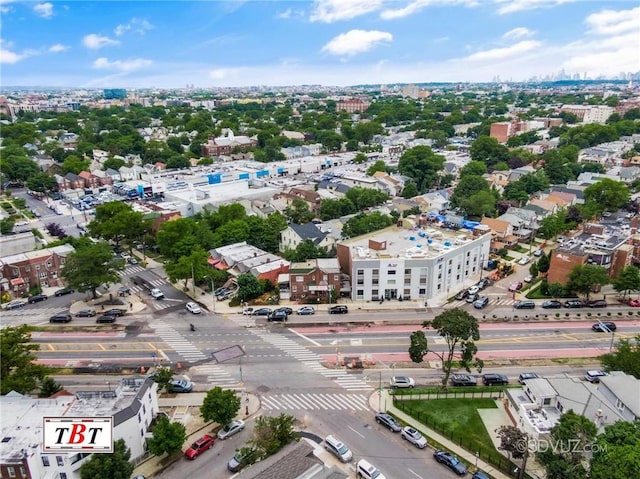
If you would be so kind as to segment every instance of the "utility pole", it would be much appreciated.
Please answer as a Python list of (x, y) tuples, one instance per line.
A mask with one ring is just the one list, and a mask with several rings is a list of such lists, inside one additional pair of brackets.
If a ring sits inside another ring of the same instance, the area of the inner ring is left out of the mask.
[(195, 282), (194, 267), (193, 262), (191, 266), (192, 280), (192, 288), (193, 294), (194, 300), (196, 295), (195, 288)]
[(212, 277), (211, 280), (211, 291), (212, 293), (213, 307), (212, 311), (215, 315), (215, 308), (216, 300), (214, 288), (214, 281)]
[(378, 391), (379, 403), (378, 408), (379, 412), (382, 412), (381, 404), (382, 400), (381, 396), (382, 392), (382, 373), (383, 372), (379, 371), (379, 387)]

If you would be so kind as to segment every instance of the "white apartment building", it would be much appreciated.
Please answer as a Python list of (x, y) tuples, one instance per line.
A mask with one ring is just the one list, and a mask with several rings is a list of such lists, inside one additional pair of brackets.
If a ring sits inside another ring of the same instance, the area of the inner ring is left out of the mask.
[(489, 257), (491, 235), (474, 236), (467, 230), (450, 231), (429, 226), (402, 229), (395, 226), (374, 233), (340, 242), (337, 247), (337, 253), (342, 272), (351, 275), (352, 300), (374, 301), (381, 298), (392, 299), (427, 300), (441, 296), (449, 295), (459, 290), (465, 282), (480, 274), (483, 264)]
[(80, 467), (92, 454), (79, 452), (50, 454), (43, 452), (43, 417), (113, 417), (114, 427), (114, 440), (123, 439), (130, 450), (132, 459), (137, 459), (145, 453), (145, 445), (149, 427), (159, 411), (157, 399), (157, 384), (150, 379), (138, 378), (125, 378), (111, 389), (102, 391), (78, 392), (73, 395), (59, 395), (53, 398), (35, 398), (11, 392), (0, 398), (2, 439), (0, 443), (0, 477), (16, 479), (80, 479)]
[(604, 124), (609, 117), (615, 112), (615, 108), (602, 105), (563, 105), (560, 110), (563, 112), (569, 112), (574, 114), (581, 119), (583, 124), (592, 123)]

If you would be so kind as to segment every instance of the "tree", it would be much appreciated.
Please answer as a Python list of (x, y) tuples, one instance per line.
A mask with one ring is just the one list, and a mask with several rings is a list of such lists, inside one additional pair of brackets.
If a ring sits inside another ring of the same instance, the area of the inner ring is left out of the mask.
[(52, 236), (56, 236), (57, 238), (62, 239), (68, 236), (64, 228), (58, 223), (53, 223), (53, 222), (45, 225), (45, 229), (46, 228), (48, 233)]
[(147, 440), (148, 451), (158, 456), (167, 453), (169, 455), (180, 451), (187, 437), (185, 426), (179, 422), (171, 422), (167, 416), (160, 415), (153, 428), (153, 437)]
[(419, 192), (415, 184), (411, 181), (410, 181), (405, 184), (405, 185), (400, 195), (404, 198), (412, 198), (419, 195)]
[[(367, 170), (366, 174), (369, 176), (373, 176), (376, 172), (385, 172), (387, 171), (387, 167), (386, 163), (382, 160), (378, 160), (370, 166)], [(366, 155), (359, 153), (360, 154), (361, 154), (366, 157)]]
[(258, 280), (255, 276), (250, 273), (242, 273), (237, 277), (238, 291), (237, 295), (240, 301), (247, 301), (251, 299), (255, 298), (263, 294), (263, 289)]
[(550, 267), (550, 259), (548, 255), (544, 254), (538, 259), (537, 263), (538, 271), (541, 273), (547, 273)]
[(550, 283), (547, 287), (549, 296), (553, 298), (557, 298), (561, 297), (565, 295), (565, 288), (562, 284), (558, 283)]
[(315, 215), (309, 208), (309, 206), (307, 202), (300, 198), (294, 198), (290, 206), (285, 209), (284, 214), (294, 223), (299, 224), (303, 224), (307, 223), (313, 219)]
[(587, 187), (584, 191), (585, 202), (597, 205), (600, 211), (615, 211), (629, 201), (630, 197), (630, 193), (628, 188), (624, 183), (606, 178), (598, 182)]
[(200, 409), (201, 415), (205, 421), (213, 421), (221, 425), (227, 424), (236, 416), (240, 408), (241, 403), (240, 398), (235, 391), (221, 388), (217, 386), (207, 392), (207, 394)]
[(423, 330), (419, 330), (412, 333), (411, 332), (410, 339), (409, 355), (413, 363), (422, 363), (425, 355), (428, 353), (428, 342), (425, 334)]
[(640, 290), (640, 268), (630, 265), (623, 269), (613, 283), (614, 290), (623, 293), (623, 298), (625, 298), (630, 291), (636, 291)]
[(471, 160), (484, 162), (488, 167), (500, 162), (507, 162), (509, 158), (509, 151), (507, 147), (499, 143), (495, 138), (487, 136), (480, 136), (472, 143), (470, 150)]
[(522, 431), (517, 427), (512, 425), (503, 425), (496, 429), (495, 431), (500, 441), (500, 446), (498, 446), (498, 450), (506, 451), (514, 459), (520, 459), (524, 457), (528, 448), (529, 436), (526, 432)]
[(165, 265), (165, 271), (172, 282), (176, 282), (179, 280), (184, 280), (184, 288), (187, 288), (188, 280), (192, 278), (197, 282), (208, 274), (209, 267), (207, 263), (208, 253), (198, 246), (195, 246), (192, 251), (188, 256), (183, 256), (176, 260), (169, 260)]
[(53, 190), (56, 186), (56, 182), (55, 178), (45, 173), (41, 172), (34, 175), (27, 179), (26, 185), (29, 190), (33, 191), (38, 193), (45, 194), (49, 191)]
[(125, 161), (123, 159), (119, 158), (109, 158), (103, 162), (102, 166), (105, 171), (108, 169), (118, 170), (123, 166), (125, 165)]
[(468, 163), (460, 170), (459, 177), (462, 178), (466, 176), (481, 176), (487, 172), (487, 168), (485, 163), (481, 161), (472, 161)]
[(342, 238), (350, 238), (358, 236), (385, 228), (393, 224), (393, 220), (390, 216), (381, 214), (382, 213), (376, 211), (370, 214), (359, 214), (353, 217), (346, 222), (342, 230)]
[(254, 438), (248, 443), (261, 452), (265, 456), (269, 456), (276, 453), (283, 447), (290, 443), (299, 439), (298, 435), (293, 429), (293, 425), (296, 419), (295, 417), (283, 413), (278, 416), (261, 416), (256, 419), (254, 430)]
[(640, 379), (640, 335), (636, 335), (635, 342), (628, 339), (623, 339), (619, 340), (614, 351), (601, 356), (599, 358), (605, 371), (621, 371)]
[(134, 464), (130, 463), (131, 453), (123, 439), (119, 439), (114, 442), (114, 452), (109, 454), (104, 453), (100, 454), (92, 454), (89, 460), (80, 467), (80, 479), (127, 479), (132, 475), (134, 468)]
[(150, 229), (150, 221), (144, 219), (144, 214), (133, 210), (131, 206), (127, 203), (114, 201), (103, 204), (96, 207), (95, 219), (89, 223), (88, 227), (91, 232), (92, 236), (114, 241), (118, 246), (123, 239), (133, 240), (139, 238)]
[[(11, 146), (8, 146), (3, 148), (0, 160), (0, 171), (6, 179), (20, 183), (24, 183), (30, 177), (40, 172), (38, 165), (26, 155), (25, 149)], [(6, 127), (3, 127), (3, 136), (6, 129)]]
[(48, 398), (55, 394), (61, 390), (62, 390), (62, 386), (58, 383), (51, 377), (47, 376), (42, 379), (40, 386), (40, 390), (37, 396), (43, 398)]
[[(433, 351), (427, 347), (426, 352), (431, 352), (440, 358), (444, 375), (442, 379), (442, 388), (446, 389), (449, 377), (454, 366), (457, 366), (469, 371), (472, 365), (481, 371), (483, 364), (482, 360), (476, 357), (477, 349), (475, 342), (480, 339), (479, 327), (477, 319), (465, 311), (457, 308), (442, 312), (431, 321), (423, 321), (423, 328), (433, 327), (446, 342), (446, 351)], [(414, 348), (414, 356), (425, 349)]]
[(38, 381), (43, 379), (49, 371), (47, 367), (34, 363), (37, 357), (33, 352), (39, 350), (39, 345), (31, 342), (30, 328), (25, 324), (17, 327), (8, 326), (0, 330), (0, 394), (4, 395), (13, 390), (21, 394), (27, 394), (34, 390)]
[(71, 287), (81, 292), (91, 291), (94, 299), (97, 297), (96, 289), (100, 286), (115, 283), (120, 279), (116, 272), (124, 270), (125, 265), (124, 260), (114, 257), (111, 248), (107, 243), (101, 242), (86, 245), (69, 254), (62, 269), (61, 273)]
[(587, 264), (585, 265), (577, 265), (573, 267), (568, 277), (568, 281), (566, 285), (567, 289), (574, 292), (585, 295), (587, 299), (595, 286), (600, 286), (608, 284), (610, 280), (604, 267)]
[(633, 477), (637, 477), (640, 472), (640, 418), (632, 422), (619, 420), (611, 425), (606, 426), (604, 432), (597, 437), (593, 449), (594, 453), (591, 462), (590, 479), (627, 479)]
[[(469, 199), (474, 195), (482, 191), (490, 192), (489, 186), (486, 180), (480, 176), (469, 175), (461, 178), (454, 190), (451, 200), (452, 204), (463, 207), (463, 203), (469, 204)], [(495, 205), (495, 198), (494, 200), (494, 207)]]
[(529, 268), (529, 272), (530, 274), (534, 279), (538, 277), (539, 271), (539, 269), (536, 262), (535, 262), (531, 264)]
[(405, 151), (399, 161), (398, 165), (398, 169), (401, 174), (412, 178), (420, 192), (424, 192), (437, 184), (438, 178), (438, 172), (443, 169), (445, 160), (443, 156), (435, 154), (429, 146), (416, 146)]
[(11, 217), (7, 217), (0, 220), (0, 234), (4, 235), (8, 234), (12, 232), (15, 224), (15, 219)]
[[(360, 164), (365, 163), (369, 160), (366, 154), (362, 152), (358, 152), (355, 156), (353, 160), (354, 164)], [(383, 166), (386, 166), (384, 162), (381, 159), (374, 164), (382, 163)], [(381, 171), (385, 171), (383, 170), (378, 170)]]
[(173, 380), (173, 372), (171, 368), (167, 367), (159, 367), (151, 377), (158, 385), (158, 390), (160, 391), (164, 390), (168, 390), (170, 382)]
[(82, 159), (74, 155), (70, 155), (64, 159), (62, 166), (63, 171), (66, 173), (71, 173), (78, 174), (83, 171), (88, 170), (90, 163), (88, 159)]
[(465, 212), (467, 216), (475, 217), (492, 216), (495, 214), (496, 206), (496, 196), (490, 191), (483, 190), (472, 195), (467, 199), (458, 199), (459, 205)]

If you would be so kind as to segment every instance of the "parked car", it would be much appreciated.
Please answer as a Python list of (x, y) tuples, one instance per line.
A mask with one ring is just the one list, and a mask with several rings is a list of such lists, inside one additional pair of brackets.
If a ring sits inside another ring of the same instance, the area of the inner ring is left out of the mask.
[(351, 461), (353, 456), (349, 448), (336, 437), (332, 435), (330, 435), (325, 438), (325, 449), (332, 453), (342, 461), (346, 463)]
[(278, 321), (284, 322), (288, 320), (288, 316), (286, 312), (281, 310), (277, 310), (272, 312), (267, 316), (267, 322)]
[(525, 265), (529, 263), (531, 259), (530, 258), (529, 256), (523, 256), (518, 262), (518, 264), (523, 265)]
[(348, 312), (348, 307), (345, 305), (334, 305), (329, 308), (328, 313), (331, 314), (347, 314)]
[(562, 307), (562, 303), (560, 301), (556, 300), (550, 300), (542, 303), (542, 308), (545, 309), (555, 309), (560, 308)]
[(640, 298), (633, 300), (633, 299), (628, 302), (628, 305), (632, 307), (640, 307)]
[(193, 314), (200, 314), (204, 311), (202, 309), (197, 303), (193, 302), (187, 302), (186, 305), (186, 309)]
[(241, 431), (245, 428), (245, 423), (241, 420), (235, 420), (225, 425), (221, 430), (219, 430), (217, 435), (218, 439), (223, 440), (227, 439)]
[(477, 471), (473, 474), (472, 479), (490, 479), (490, 476), (485, 473), (481, 471)]
[(479, 299), (479, 294), (475, 293), (473, 294), (468, 294), (468, 296), (466, 298), (466, 302), (468, 303), (472, 303)]
[(192, 383), (187, 380), (171, 380), (168, 385), (168, 391), (176, 393), (187, 393), (192, 391), (193, 387)]
[(254, 310), (250, 313), (250, 314), (254, 316), (267, 316), (273, 311), (269, 308), (259, 308)]
[(475, 286), (482, 290), (489, 286), (490, 282), (488, 278), (482, 278), (477, 282)]
[(467, 471), (466, 466), (460, 462), (458, 458), (452, 454), (446, 451), (436, 450), (434, 453), (434, 457), (437, 462), (444, 465), (450, 469), (456, 474), (461, 476), (466, 475)]
[(589, 301), (588, 306), (591, 308), (604, 308), (608, 306), (607, 302), (604, 300), (591, 300), (593, 301)]
[(361, 459), (356, 465), (356, 477), (364, 479), (386, 479), (384, 475), (374, 466), (365, 459)]
[(468, 294), (471, 295), (477, 294), (480, 290), (480, 289), (476, 284), (468, 289)]
[(585, 306), (583, 302), (580, 300), (567, 300), (569, 301), (565, 301), (564, 306), (566, 308), (581, 308)]
[(58, 297), (61, 296), (74, 293), (76, 291), (72, 288), (70, 287), (66, 287), (55, 291), (54, 296)]
[(299, 308), (296, 313), (298, 315), (311, 315), (315, 314), (315, 309), (311, 306), (306, 306)]
[(213, 436), (206, 434), (197, 440), (185, 451), (185, 455), (187, 458), (192, 460), (196, 458), (205, 451), (213, 447), (215, 440)]
[(421, 433), (415, 429), (409, 426), (407, 426), (402, 429), (401, 433), (401, 437), (421, 449), (425, 448), (427, 445), (427, 441)]
[(96, 316), (96, 311), (92, 309), (88, 309), (86, 310), (82, 310), (78, 311), (75, 315), (77, 317), (92, 317)]
[(5, 309), (7, 310), (11, 310), (20, 308), (25, 306), (27, 303), (26, 301), (18, 299), (19, 300), (14, 300), (7, 303)]
[(388, 429), (393, 432), (398, 432), (402, 429), (398, 422), (394, 418), (388, 414), (383, 412), (378, 412), (375, 417), (377, 423), (382, 425)]
[(523, 283), (521, 282), (514, 282), (510, 284), (509, 288), (508, 288), (510, 292), (514, 292), (518, 291), (523, 288)]
[(49, 322), (52, 323), (66, 323), (71, 322), (72, 318), (70, 314), (66, 313), (57, 313), (49, 318)]
[(28, 304), (31, 304), (43, 301), (46, 301), (48, 298), (48, 296), (44, 294), (37, 294), (39, 295), (35, 295), (28, 298)]
[(539, 257), (543, 255), (544, 253), (545, 252), (541, 249), (536, 250), (533, 254), (535, 255), (533, 256)]
[(526, 283), (531, 283), (533, 281), (533, 277), (532, 275), (528, 275), (522, 280)]
[(132, 265), (137, 265), (138, 263), (137, 259), (134, 257), (129, 257), (127, 260), (128, 263)]
[(257, 451), (253, 449), (244, 448), (241, 450), (237, 451), (233, 458), (228, 461), (227, 467), (230, 472), (237, 472), (247, 465), (251, 463), (257, 459)]
[(285, 313), (287, 316), (292, 314), (293, 313), (293, 309), (289, 307), (282, 307), (275, 309), (274, 312), (280, 311)]
[(466, 374), (451, 374), (450, 381), (453, 386), (476, 386), (477, 382), (476, 378), (470, 375)]
[(413, 378), (404, 376), (393, 376), (390, 380), (390, 388), (411, 388), (415, 387), (415, 382)]
[(476, 300), (473, 304), (474, 308), (478, 309), (482, 309), (486, 306), (487, 306), (489, 302), (489, 297), (488, 299), (487, 295)]
[(126, 312), (124, 310), (118, 309), (111, 309), (109, 310), (108, 310), (103, 313), (104, 315), (120, 317), (125, 315)]
[(599, 332), (609, 332), (616, 331), (617, 327), (615, 323), (610, 321), (606, 321), (604, 322), (599, 322), (595, 323), (591, 326), (592, 331)]
[(587, 370), (584, 376), (586, 380), (592, 383), (599, 383), (601, 378), (607, 375), (607, 373), (601, 370)]
[(535, 307), (535, 303), (534, 301), (526, 300), (522, 300), (524, 301), (519, 301), (515, 303), (514, 308), (517, 309), (534, 309)]
[(527, 380), (532, 379), (539, 378), (540, 376), (536, 373), (530, 372), (526, 372), (528, 373), (521, 373), (519, 376), (518, 381), (520, 384), (524, 384)]
[(103, 315), (99, 317), (98, 317), (96, 321), (96, 323), (114, 323), (116, 320), (116, 316), (110, 315)]
[(487, 386), (500, 385), (507, 385), (509, 382), (507, 376), (499, 374), (490, 373), (482, 375), (483, 384)]
[(462, 300), (466, 298), (469, 294), (469, 290), (467, 289), (461, 291), (456, 295), (455, 299), (460, 300)]

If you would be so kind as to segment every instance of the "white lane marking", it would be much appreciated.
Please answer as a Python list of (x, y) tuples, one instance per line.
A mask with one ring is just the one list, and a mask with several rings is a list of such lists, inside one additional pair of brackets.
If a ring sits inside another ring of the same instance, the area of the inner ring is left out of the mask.
[(422, 479), (423, 479), (422, 476), (418, 475), (417, 473), (412, 470), (408, 468), (408, 471), (415, 475), (417, 478)]
[(348, 426), (349, 430), (350, 428), (351, 430), (362, 438), (365, 439), (365, 436), (360, 433), (354, 429), (350, 426)]
[(305, 340), (315, 345), (316, 346), (321, 346), (321, 344), (311, 339), (300, 333), (295, 330), (291, 329), (292, 332), (300, 337)]

